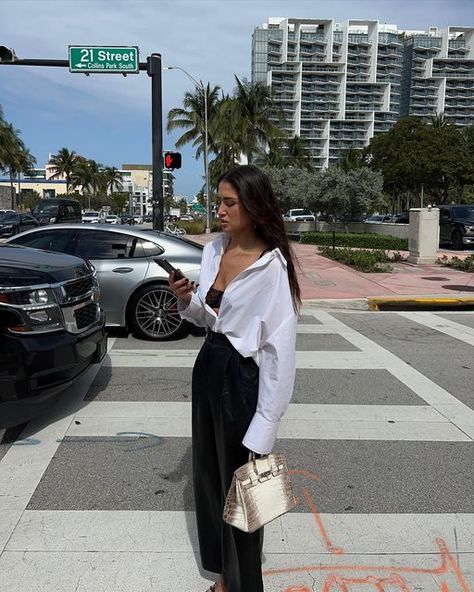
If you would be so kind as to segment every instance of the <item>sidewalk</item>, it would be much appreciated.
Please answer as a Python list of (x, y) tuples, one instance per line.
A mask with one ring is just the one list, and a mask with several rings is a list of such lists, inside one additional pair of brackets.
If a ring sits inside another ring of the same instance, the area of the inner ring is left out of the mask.
[[(365, 273), (356, 271), (347, 266), (319, 255), (318, 246), (291, 242), (301, 269), (297, 271), (303, 299), (306, 304), (315, 304), (340, 308), (376, 309), (381, 305), (397, 301), (408, 303), (417, 301), (419, 306), (444, 306), (448, 307), (474, 305), (474, 274), (455, 270), (438, 264), (430, 265), (416, 265), (405, 262), (397, 262), (393, 264), (393, 273)], [(216, 234), (209, 235), (193, 235), (188, 238), (204, 244), (214, 238)], [(438, 252), (439, 258), (445, 254), (449, 256), (452, 252), (442, 250)], [(461, 258), (466, 255), (458, 254)]]

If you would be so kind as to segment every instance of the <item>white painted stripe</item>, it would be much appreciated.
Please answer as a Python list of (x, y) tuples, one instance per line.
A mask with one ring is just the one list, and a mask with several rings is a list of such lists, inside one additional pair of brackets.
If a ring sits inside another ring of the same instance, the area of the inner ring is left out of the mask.
[[(163, 553), (190, 552), (197, 544), (194, 512), (164, 511), (38, 511), (28, 510), (24, 513), (7, 546), (6, 551), (32, 551), (77, 552), (82, 551), (121, 552), (159, 552)], [(441, 537), (452, 550), (456, 549), (460, 552), (474, 552), (474, 514), (452, 514), (321, 514), (320, 518), (328, 538), (334, 546), (341, 548), (346, 554), (387, 553), (437, 553), (436, 538)], [(325, 540), (312, 514), (291, 512), (267, 525), (265, 529), (264, 552), (290, 554), (329, 553)]]
[[(304, 440), (336, 439), (341, 440), (424, 441), (445, 442), (471, 442), (472, 440), (450, 422), (397, 421), (393, 424), (387, 421), (318, 419), (293, 419), (283, 418), (279, 424), (278, 438)], [(191, 422), (189, 417), (88, 417), (80, 417), (80, 423), (74, 422), (67, 431), (67, 436), (92, 438), (99, 437), (126, 437), (131, 435), (142, 434), (151, 437), (172, 437), (191, 438)]]
[(408, 314), (401, 311), (400, 315), (410, 320), (429, 328), (447, 335), (470, 345), (474, 345), (474, 328), (458, 323), (453, 320), (449, 320), (434, 314), (426, 312), (419, 312)]
[(417, 395), (442, 414), (472, 439), (474, 439), (474, 411), (447, 391), (413, 368), (392, 353), (356, 331), (351, 329), (343, 323), (337, 320), (328, 313), (321, 311), (314, 315), (323, 323), (327, 320), (333, 324), (345, 338), (382, 367), (386, 369), (409, 388)]
[[(9, 537), (56, 451), (73, 418), (76, 409), (88, 391), (101, 365), (95, 363), (64, 393), (64, 397), (42, 417), (29, 423), (25, 430), (30, 436), (17, 440), (11, 447), (0, 462), (0, 518), (8, 516), (8, 520), (1, 520), (0, 525), (0, 554)], [(113, 347), (114, 339), (108, 339), (108, 352)]]
[[(31, 588), (32, 581), (36, 592), (117, 592), (134, 591), (139, 592), (198, 591), (207, 589), (215, 579), (215, 575), (205, 572), (200, 573), (197, 548), (192, 552), (164, 553), (157, 549), (152, 552), (58, 552), (54, 553), (36, 552), (6, 552), (0, 559), (0, 570), (9, 575), (8, 592), (23, 592)], [(474, 582), (473, 555), (464, 553), (454, 554), (453, 549), (444, 564), (442, 553), (423, 554), (418, 553), (395, 555), (382, 553), (362, 555), (334, 555), (310, 553), (293, 555), (287, 553), (273, 554), (266, 552), (263, 557), (263, 576), (265, 592), (305, 592), (327, 590), (424, 590), (434, 592), (444, 589), (453, 592), (468, 592)], [(334, 580), (334, 576), (339, 576), (342, 588)]]
[[(309, 420), (313, 419), (324, 420), (371, 421), (434, 422), (449, 422), (446, 418), (429, 406), (379, 405), (310, 404), (309, 404), (290, 404), (284, 418), (291, 420)], [(76, 413), (76, 419), (89, 418), (149, 418), (153, 417), (166, 418), (191, 418), (191, 402), (133, 401), (92, 401), (84, 403), (84, 407)]]
[[(154, 367), (193, 368), (198, 351), (194, 350), (136, 350), (116, 349), (111, 352), (110, 357), (106, 358), (104, 366), (141, 368), (142, 367)], [(383, 368), (379, 361), (363, 352), (329, 351), (296, 351), (296, 366), (300, 369), (378, 369)]]

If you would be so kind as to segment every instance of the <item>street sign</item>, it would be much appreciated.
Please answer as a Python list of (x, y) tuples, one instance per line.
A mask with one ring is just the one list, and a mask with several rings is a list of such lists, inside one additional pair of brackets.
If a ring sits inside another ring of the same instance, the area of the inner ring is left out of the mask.
[(126, 74), (139, 72), (139, 57), (138, 47), (134, 46), (117, 46), (113, 47), (97, 46), (69, 46), (69, 70), (73, 73), (115, 73)]

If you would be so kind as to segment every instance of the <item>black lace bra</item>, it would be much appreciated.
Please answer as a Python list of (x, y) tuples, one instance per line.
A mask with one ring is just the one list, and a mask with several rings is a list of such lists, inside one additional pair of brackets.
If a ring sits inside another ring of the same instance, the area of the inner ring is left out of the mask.
[[(208, 291), (206, 295), (205, 301), (207, 305), (214, 309), (219, 309), (220, 307), (224, 291), (222, 290), (215, 289), (214, 286), (211, 286)], [(261, 253), (259, 257), (260, 258), (267, 252), (272, 250), (270, 247)]]

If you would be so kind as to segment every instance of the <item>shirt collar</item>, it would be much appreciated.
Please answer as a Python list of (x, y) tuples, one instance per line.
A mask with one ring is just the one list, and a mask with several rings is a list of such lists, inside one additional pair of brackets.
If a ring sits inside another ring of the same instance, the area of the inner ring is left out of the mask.
[[(254, 269), (266, 266), (273, 258), (278, 257), (281, 263), (286, 270), (287, 266), (287, 262), (280, 249), (279, 248), (275, 248), (267, 252), (256, 261), (250, 268)], [(219, 237), (216, 240), (216, 257), (222, 257), (230, 239), (225, 233), (221, 233)]]

